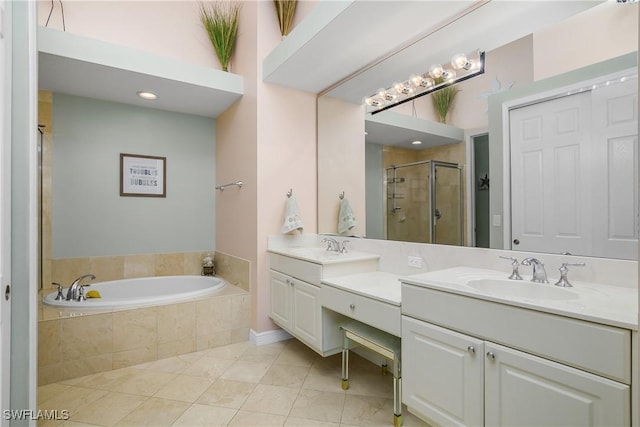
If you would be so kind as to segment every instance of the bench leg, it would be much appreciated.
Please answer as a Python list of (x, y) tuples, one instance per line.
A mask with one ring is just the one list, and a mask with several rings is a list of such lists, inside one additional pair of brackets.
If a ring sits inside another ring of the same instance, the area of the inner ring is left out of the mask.
[(402, 424), (402, 415), (401, 413), (402, 409), (401, 382), (400, 363), (398, 359), (395, 359), (393, 366), (393, 373), (394, 377), (393, 381), (394, 393), (394, 427), (400, 427)]
[(350, 349), (346, 348), (342, 350), (342, 383), (341, 385), (343, 390), (347, 390), (349, 387), (349, 350)]

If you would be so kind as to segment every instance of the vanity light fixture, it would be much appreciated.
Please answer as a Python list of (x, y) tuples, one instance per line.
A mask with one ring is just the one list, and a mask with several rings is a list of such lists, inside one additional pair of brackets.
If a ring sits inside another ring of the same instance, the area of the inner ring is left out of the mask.
[(367, 113), (375, 114), (398, 105), (441, 89), (484, 73), (485, 52), (477, 50), (469, 54), (460, 53), (453, 56), (450, 63), (444, 65), (440, 64), (431, 65), (426, 73), (410, 76), (408, 80), (395, 83), (388, 89), (381, 88), (374, 94), (364, 99)]
[(159, 97), (155, 94), (151, 92), (142, 91), (138, 91), (137, 94), (139, 97), (148, 100), (154, 100), (158, 98)]

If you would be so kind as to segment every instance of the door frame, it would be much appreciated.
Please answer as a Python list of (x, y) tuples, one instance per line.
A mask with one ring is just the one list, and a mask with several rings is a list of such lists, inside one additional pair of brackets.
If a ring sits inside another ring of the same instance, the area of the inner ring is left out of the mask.
[(510, 110), (565, 97), (578, 93), (591, 90), (592, 86), (602, 84), (608, 81), (618, 79), (633, 73), (637, 74), (637, 67), (632, 68), (628, 68), (608, 74), (553, 88), (545, 91), (506, 101), (501, 104), (502, 122), (502, 160), (503, 182), (502, 188), (503, 192), (503, 219), (502, 223), (503, 229), (503, 249), (512, 250), (511, 242), (512, 237), (511, 226), (511, 146), (509, 128), (510, 130)]
[(466, 189), (466, 194), (465, 201), (467, 205), (466, 214), (466, 246), (476, 247), (476, 240), (475, 229), (476, 225), (475, 198), (476, 194), (475, 179), (475, 156), (474, 152), (475, 142), (475, 138), (489, 134), (489, 128), (484, 128), (474, 129), (465, 131), (465, 147), (467, 163), (464, 180)]

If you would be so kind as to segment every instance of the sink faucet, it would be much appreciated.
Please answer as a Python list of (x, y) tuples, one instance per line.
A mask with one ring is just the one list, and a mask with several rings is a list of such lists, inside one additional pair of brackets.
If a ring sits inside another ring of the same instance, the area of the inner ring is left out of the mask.
[(342, 244), (342, 246), (336, 239), (330, 238), (323, 238), (320, 243), (327, 243), (327, 251), (329, 251), (341, 253), (347, 253), (346, 242), (347, 244), (348, 240), (345, 240)]
[(525, 266), (533, 265), (533, 273), (531, 281), (539, 283), (548, 283), (546, 272), (545, 268), (543, 263), (537, 259), (532, 257), (529, 257), (522, 260), (521, 265), (527, 265)]
[(94, 280), (96, 277), (92, 274), (88, 274), (79, 277), (73, 281), (67, 292), (66, 301), (75, 300), (77, 299), (77, 294), (78, 288), (89, 285), (81, 285), (82, 280), (87, 279)]

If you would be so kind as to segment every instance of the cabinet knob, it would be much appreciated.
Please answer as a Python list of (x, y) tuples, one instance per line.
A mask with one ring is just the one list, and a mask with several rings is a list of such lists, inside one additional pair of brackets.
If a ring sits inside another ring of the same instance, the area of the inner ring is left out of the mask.
[(353, 310), (354, 308), (355, 310), (355, 304), (351, 303), (349, 306), (349, 308)]
[(493, 360), (495, 360), (495, 354), (493, 352), (489, 351), (486, 355), (488, 359)]
[(475, 354), (475, 350), (474, 346), (468, 346), (467, 349), (470, 354)]

